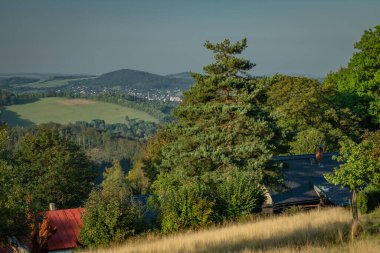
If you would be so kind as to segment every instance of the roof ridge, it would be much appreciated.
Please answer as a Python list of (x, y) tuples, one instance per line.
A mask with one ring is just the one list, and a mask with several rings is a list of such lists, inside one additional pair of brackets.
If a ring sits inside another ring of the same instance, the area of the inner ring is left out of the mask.
[[(274, 156), (273, 155), (272, 160), (278, 161), (281, 160), (297, 160), (304, 159), (315, 158), (315, 154), (300, 154), (298, 155), (292, 155)], [(329, 152), (322, 154), (326, 157), (330, 157), (335, 155), (339, 155), (339, 152)]]

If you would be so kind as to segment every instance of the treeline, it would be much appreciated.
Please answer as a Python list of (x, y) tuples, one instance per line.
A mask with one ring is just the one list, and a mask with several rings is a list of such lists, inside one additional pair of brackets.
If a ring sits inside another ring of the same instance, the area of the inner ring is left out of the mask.
[(26, 84), (36, 82), (40, 80), (39, 78), (20, 77), (16, 77), (18, 76), (14, 77), (0, 78), (0, 88), (6, 88), (6, 89), (10, 88), (14, 88), (14, 86)]
[(5, 106), (12, 105), (16, 103), (17, 103), (16, 95), (8, 91), (0, 89), (0, 106)]
[(16, 149), (23, 138), (29, 134), (37, 134), (39, 127), (53, 130), (61, 136), (75, 143), (96, 163), (111, 162), (114, 160), (120, 160), (128, 161), (129, 165), (139, 154), (141, 148), (145, 142), (145, 140), (156, 132), (157, 126), (155, 123), (132, 119), (127, 119), (126, 124), (107, 124), (102, 120), (94, 120), (90, 122), (77, 122), (73, 124), (63, 125), (56, 123), (51, 123), (41, 124), (38, 128), (37, 126), (25, 128), (23, 127), (14, 127), (9, 129), (8, 148), (11, 150)]
[(162, 123), (166, 123), (171, 121), (172, 119), (170, 115), (172, 111), (179, 104), (175, 102), (167, 102), (152, 100), (148, 100), (136, 97), (126, 94), (114, 92), (109, 92), (107, 93), (103, 93), (87, 96), (82, 97), (85, 98), (97, 100), (116, 104), (136, 109), (146, 112), (152, 116), (156, 118)]

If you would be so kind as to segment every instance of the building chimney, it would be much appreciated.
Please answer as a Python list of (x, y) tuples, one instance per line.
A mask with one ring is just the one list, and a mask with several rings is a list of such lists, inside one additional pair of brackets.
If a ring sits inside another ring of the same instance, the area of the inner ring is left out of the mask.
[(55, 203), (49, 203), (49, 210), (52, 211), (56, 210), (56, 208)]
[(316, 159), (320, 167), (323, 167), (323, 150), (322, 145), (318, 145), (320, 146), (316, 149)]

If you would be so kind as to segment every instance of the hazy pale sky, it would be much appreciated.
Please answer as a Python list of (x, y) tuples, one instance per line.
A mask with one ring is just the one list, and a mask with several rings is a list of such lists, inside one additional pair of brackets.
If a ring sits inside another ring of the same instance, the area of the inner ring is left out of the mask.
[(123, 68), (141, 70), (159, 74), (168, 74), (186, 71), (200, 72), (203, 66), (212, 62), (212, 54), (202, 47), (206, 40), (218, 42), (226, 38), (235, 41), (244, 37), (248, 37), (248, 47), (243, 56), (257, 64), (252, 73), (258, 75), (278, 72), (287, 74), (294, 73), (311, 74), (323, 76), (328, 72), (345, 65), (354, 52), (353, 44), (359, 40), (365, 29), (380, 25), (380, 0), (208, 0), (69, 0), (0, 0), (0, 73), (19, 72), (52, 73), (76, 73), (99, 74)]

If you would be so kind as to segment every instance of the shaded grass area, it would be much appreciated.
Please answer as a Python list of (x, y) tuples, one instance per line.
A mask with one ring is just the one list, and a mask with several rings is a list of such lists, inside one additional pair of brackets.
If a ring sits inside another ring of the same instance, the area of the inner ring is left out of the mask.
[(247, 223), (239, 223), (218, 227), (210, 228), (205, 230), (185, 232), (162, 237), (149, 235), (139, 238), (129, 240), (125, 245), (112, 247), (108, 249), (99, 249), (95, 252), (112, 252), (116, 253), (127, 252), (216, 252), (280, 252), (280, 253), (291, 252), (380, 252), (380, 244), (377, 235), (369, 235), (355, 241), (350, 241), (351, 213), (345, 209), (341, 208), (331, 208), (322, 210), (315, 210), (305, 213), (277, 216)]
[(75, 100), (64, 98), (53, 97), (51, 98), (42, 98), (36, 101), (15, 105), (3, 107), (1, 109), (0, 119), (12, 126), (29, 126), (35, 124), (54, 122), (63, 124), (72, 123), (79, 121), (90, 121), (96, 119), (101, 119), (110, 124), (113, 123), (126, 123), (125, 117), (127, 116), (131, 119), (137, 119), (154, 122), (158, 122), (159, 121), (147, 113), (139, 110), (105, 102), (95, 101), (82, 99), (82, 103), (78, 103), (78, 98), (74, 104), (69, 102)]
[(378, 208), (373, 211), (373, 212), (362, 216), (361, 219), (361, 223), (365, 231), (370, 234), (379, 234), (379, 242), (380, 240), (380, 205)]

